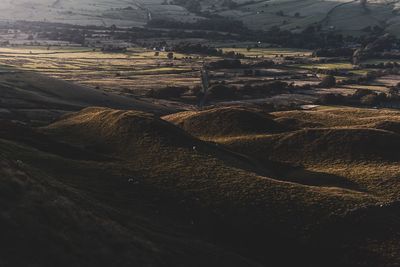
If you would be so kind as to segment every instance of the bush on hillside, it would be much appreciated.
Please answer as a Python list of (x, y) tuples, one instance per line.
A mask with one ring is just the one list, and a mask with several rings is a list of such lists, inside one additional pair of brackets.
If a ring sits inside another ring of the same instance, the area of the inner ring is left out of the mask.
[(236, 88), (231, 86), (229, 86), (222, 84), (218, 84), (213, 86), (209, 89), (207, 99), (210, 100), (226, 100), (235, 98), (236, 92)]
[(372, 93), (365, 96), (360, 99), (360, 103), (363, 105), (369, 106), (373, 106), (378, 105), (386, 101), (387, 99), (387, 98), (386, 94), (382, 93), (380, 94), (374, 93)]
[(180, 98), (183, 94), (189, 90), (189, 88), (188, 87), (168, 86), (163, 88), (157, 89), (153, 89), (149, 91), (146, 95), (148, 97), (154, 98), (163, 99)]
[(241, 61), (238, 59), (222, 59), (224, 60), (220, 60), (209, 63), (209, 67), (212, 69), (231, 69), (240, 68), (242, 65)]
[(324, 94), (319, 97), (317, 101), (318, 104), (325, 105), (341, 105), (345, 103), (346, 102), (346, 98), (342, 95), (340, 94), (336, 94), (330, 93), (328, 94)]

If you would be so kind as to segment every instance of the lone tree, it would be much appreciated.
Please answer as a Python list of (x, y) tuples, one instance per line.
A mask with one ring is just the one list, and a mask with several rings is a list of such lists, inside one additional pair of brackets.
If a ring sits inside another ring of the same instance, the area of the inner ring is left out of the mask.
[(336, 84), (336, 80), (335, 76), (331, 75), (326, 75), (328, 76), (325, 76), (322, 80), (319, 85), (321, 87), (327, 88), (334, 87)]
[(169, 52), (167, 55), (168, 59), (172, 60), (174, 57), (174, 53), (173, 52)]

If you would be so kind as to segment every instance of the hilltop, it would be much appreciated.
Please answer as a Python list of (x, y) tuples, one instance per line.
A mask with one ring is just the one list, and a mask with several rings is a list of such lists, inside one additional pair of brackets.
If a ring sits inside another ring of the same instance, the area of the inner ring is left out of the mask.
[(226, 107), (228, 108), (215, 108), (199, 112), (192, 111), (177, 113), (162, 118), (177, 125), (185, 130), (195, 136), (204, 138), (209, 137), (252, 134), (263, 133), (276, 133), (288, 130), (284, 125), (273, 120), (273, 118), (261, 110), (244, 108)]

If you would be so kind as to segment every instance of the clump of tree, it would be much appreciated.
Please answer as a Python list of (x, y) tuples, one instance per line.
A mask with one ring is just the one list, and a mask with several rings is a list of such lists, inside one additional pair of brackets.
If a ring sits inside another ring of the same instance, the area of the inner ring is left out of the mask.
[(243, 96), (245, 96), (253, 98), (258, 98), (276, 95), (280, 94), (289, 93), (294, 89), (294, 85), (286, 82), (280, 81), (272, 81), (274, 82), (264, 83), (266, 84), (255, 85), (247, 84), (239, 88), (238, 89), (238, 95)]
[(364, 68), (375, 69), (392, 69), (399, 68), (400, 66), (400, 64), (397, 62), (381, 62), (379, 63), (370, 63), (360, 64), (360, 66)]
[(341, 94), (329, 93), (327, 94), (322, 94), (318, 99), (316, 102), (317, 104), (324, 105), (342, 105), (346, 103), (346, 97), (343, 95)]
[(309, 88), (309, 86), (295, 86), (294, 84), (281, 81), (274, 81), (268, 83), (255, 85), (247, 84), (240, 86), (236, 86), (228, 85), (223, 82), (217, 83), (211, 86), (207, 94), (207, 101), (221, 101), (225, 100), (257, 98), (267, 97), (281, 94), (290, 93), (297, 89), (303, 89), (305, 90)]
[(198, 43), (181, 42), (177, 44), (176, 44), (171, 47), (171, 50), (177, 52), (187, 54), (198, 54), (210, 56), (214, 56), (230, 58), (237, 59), (245, 58), (244, 54), (238, 53), (234, 52), (236, 51), (227, 51), (225, 52), (221, 49), (219, 49)]
[(336, 79), (334, 75), (326, 75), (319, 84), (319, 87), (326, 88), (330, 88), (336, 86)]
[(344, 85), (355, 84), (366, 85), (373, 81), (377, 78), (381, 77), (385, 73), (381, 71), (369, 71), (366, 75), (357, 77), (352, 77), (341, 81), (337, 84)]
[(174, 59), (174, 53), (172, 52), (168, 52), (167, 54), (167, 58), (170, 60)]
[(238, 3), (232, 0), (223, 0), (222, 4), (220, 4), (224, 7), (226, 7), (230, 9), (234, 9), (238, 7), (239, 5)]
[(242, 33), (250, 30), (240, 21), (232, 19), (215, 17), (215, 18), (200, 19), (194, 22), (183, 22), (171, 20), (159, 19), (154, 19), (148, 22), (147, 27), (162, 28), (189, 30), (217, 31), (221, 32), (234, 33)]
[(146, 96), (151, 98), (162, 99), (176, 99), (182, 97), (183, 94), (189, 91), (189, 88), (187, 87), (171, 86), (167, 86), (167, 87), (156, 89), (151, 89), (151, 90), (147, 92)]
[(171, 49), (172, 50), (176, 52), (187, 54), (200, 54), (212, 56), (223, 56), (224, 52), (220, 49), (219, 49), (198, 43), (180, 42), (180, 43), (173, 45)]
[(376, 92), (366, 89), (359, 89), (351, 96), (350, 97), (350, 102), (352, 102), (359, 105), (368, 106), (376, 106), (388, 101), (388, 96), (384, 93), (380, 93)]
[(242, 66), (241, 60), (237, 59), (221, 59), (223, 60), (213, 61), (215, 62), (210, 62), (208, 66), (209, 66), (210, 69), (234, 69), (241, 68)]
[(45, 39), (63, 41), (84, 45), (85, 41), (85, 37), (87, 36), (87, 32), (86, 30), (78, 29), (73, 29), (61, 28), (59, 29), (55, 29), (52, 31), (45, 31), (38, 34), (38, 38), (41, 39)]
[(340, 47), (336, 48), (319, 48), (315, 50), (314, 49), (313, 56), (318, 57), (342, 57), (351, 58), (353, 55), (355, 51), (355, 49), (351, 48)]
[(174, 0), (173, 3), (173, 4), (182, 6), (186, 8), (189, 11), (193, 13), (200, 13), (201, 11), (201, 5), (200, 0)]
[(275, 62), (272, 60), (262, 60), (251, 64), (250, 66), (254, 68), (267, 68), (275, 66)]
[(209, 90), (207, 94), (207, 100), (230, 100), (235, 98), (237, 89), (236, 87), (227, 85), (220, 83), (219, 84), (213, 85)]
[(328, 105), (344, 105), (363, 106), (370, 107), (384, 105), (389, 102), (398, 101), (398, 94), (391, 95), (391, 94), (387, 95), (386, 93), (375, 92), (367, 89), (358, 89), (351, 95), (346, 95), (330, 93), (321, 95), (316, 102), (317, 104)]

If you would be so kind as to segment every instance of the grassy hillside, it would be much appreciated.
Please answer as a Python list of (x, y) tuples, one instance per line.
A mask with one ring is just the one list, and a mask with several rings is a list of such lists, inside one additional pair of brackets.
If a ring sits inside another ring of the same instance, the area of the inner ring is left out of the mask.
[[(217, 132), (215, 137), (221, 144), (203, 142), (175, 126), (150, 114), (137, 111), (125, 111), (102, 108), (89, 108), (78, 113), (69, 115), (46, 127), (27, 129), (20, 125), (10, 124), (0, 132), (0, 144), (2, 180), (8, 193), (2, 194), (2, 202), (7, 204), (7, 216), (1, 219), (2, 224), (9, 224), (20, 231), (9, 231), (9, 248), (26, 257), (1, 257), (5, 262), (67, 265), (79, 261), (89, 266), (110, 265), (118, 254), (118, 265), (125, 266), (131, 264), (161, 266), (252, 266), (272, 264), (286, 267), (295, 262), (311, 266), (364, 266), (365, 259), (378, 264), (398, 261), (397, 253), (390, 253), (397, 249), (396, 225), (391, 215), (398, 207), (372, 187), (383, 189), (367, 179), (363, 183), (357, 179), (315, 170), (325, 166), (322, 162), (314, 165), (314, 169), (299, 167), (296, 160), (285, 164), (278, 155), (281, 148), (302, 150), (296, 142), (288, 141), (290, 136), (302, 136), (303, 131), (280, 129), (280, 133), (258, 134), (234, 137), (240, 124), (232, 128), (232, 132)], [(398, 136), (387, 131), (359, 130), (368, 135), (367, 142), (394, 139)], [(371, 155), (371, 163), (387, 166), (395, 162), (393, 158), (380, 158), (366, 150), (366, 155)], [(32, 249), (18, 246), (18, 232), (26, 239), (25, 244), (43, 244)], [(201, 118), (198, 128), (207, 112), (200, 112), (199, 116), (176, 115), (180, 120)], [(327, 159), (338, 159), (341, 165), (354, 163), (342, 160), (336, 153), (327, 154)], [(319, 142), (342, 142), (343, 137), (334, 135)], [(238, 113), (249, 110), (235, 109), (230, 113), (226, 108), (218, 117)], [(289, 159), (300, 159), (306, 164), (308, 159), (297, 152)], [(45, 257), (39, 248), (48, 248), (54, 256)], [(341, 143), (344, 149), (357, 138), (352, 136), (346, 143)], [(29, 228), (16, 228), (23, 221), (29, 221)], [(269, 120), (276, 119), (277, 113), (263, 117)], [(268, 143), (269, 138), (280, 142), (278, 146)], [(19, 201), (6, 202), (9, 197)], [(304, 150), (304, 154), (318, 151)], [(64, 228), (58, 229), (60, 220)], [(355, 233), (350, 235), (333, 233)], [(326, 262), (327, 257), (335, 260)], [(33, 259), (32, 253), (39, 255)], [(284, 257), (289, 254), (297, 257)]]
[[(171, 224), (162, 225), (152, 218), (135, 211), (134, 206), (129, 210), (121, 209), (112, 204), (99, 203), (82, 185), (78, 188), (47, 174), (37, 170), (26, 164), (6, 159), (1, 156), (0, 165), (0, 174), (2, 214), (0, 218), (0, 224), (3, 230), (1, 243), (3, 250), (0, 263), (5, 266), (26, 266), (30, 265), (51, 266), (69, 266), (73, 265), (98, 266), (125, 266), (129, 265), (150, 266), (202, 266), (206, 265), (217, 266), (228, 266), (234, 264), (238, 266), (258, 266), (234, 254), (229, 253), (210, 244), (196, 239), (189, 234), (183, 235)], [(1, 141), (2, 153), (6, 147), (18, 149), (15, 145)]]
[(239, 4), (232, 8), (222, 7), (217, 9), (217, 13), (221, 15), (238, 19), (244, 22), (249, 28), (258, 29), (268, 29), (273, 26), (277, 26), (283, 29), (294, 31), (300, 31), (311, 25), (320, 25), (323, 29), (336, 31), (351, 35), (357, 35), (362, 34), (364, 29), (369, 26), (373, 27), (378, 26), (387, 29), (390, 33), (398, 34), (397, 1), (367, 1), (366, 5), (361, 4), (361, 1), (345, 0), (328, 1), (322, 0), (308, 0), (304, 1), (290, 0), (287, 1), (277, 0), (271, 1), (255, 1), (251, 2), (243, 1), (235, 1)]
[(37, 124), (41, 124), (50, 122), (62, 115), (72, 111), (76, 111), (89, 106), (101, 106), (125, 109), (137, 109), (162, 114), (169, 113), (168, 108), (157, 107), (151, 104), (134, 99), (121, 96), (111, 93), (106, 93), (99, 90), (81, 86), (35, 73), (8, 68), (3, 71), (0, 78), (0, 96), (2, 100), (0, 103), (0, 118), (5, 119), (17, 119), (28, 123)]
[[(192, 123), (196, 128), (186, 127), (189, 132), (203, 139), (213, 141), (226, 146), (230, 149), (247, 156), (266, 166), (271, 166), (271, 162), (300, 166), (300, 169), (291, 169), (286, 167), (288, 171), (284, 173), (278, 169), (278, 173), (282, 179), (308, 184), (319, 185), (323, 184), (356, 188), (382, 198), (383, 202), (397, 200), (399, 187), (397, 178), (400, 172), (398, 165), (399, 159), (397, 154), (400, 138), (398, 131), (399, 112), (391, 110), (359, 109), (353, 108), (323, 108), (309, 111), (293, 111), (275, 112), (268, 115), (281, 125), (285, 126), (287, 130), (279, 133), (274, 133), (267, 130), (263, 132), (242, 134), (235, 132), (216, 135), (212, 137), (208, 135), (199, 135), (196, 129), (207, 129), (213, 126), (210, 122), (199, 119), (196, 124)], [(165, 117), (185, 129), (185, 112), (182, 115), (178, 114)], [(195, 120), (196, 116), (192, 114), (187, 121)], [(221, 114), (219, 120), (223, 121), (225, 117)], [(180, 121), (174, 120), (173, 117), (182, 119)]]
[(274, 133), (286, 131), (287, 127), (275, 121), (267, 114), (263, 114), (262, 111), (243, 108), (215, 108), (201, 112), (191, 111), (174, 114), (162, 118), (177, 125), (193, 135), (204, 138), (222, 136), (255, 134), (260, 133)]
[(274, 26), (293, 31), (300, 31), (311, 25), (320, 25), (326, 30), (334, 30), (347, 34), (360, 35), (367, 26), (379, 26), (385, 28), (391, 33), (398, 34), (399, 22), (397, 11), (399, 6), (397, 1), (369, 0), (365, 6), (359, 0), (337, 0), (333, 1), (321, 0), (307, 0), (303, 1), (293, 0), (246, 1), (238, 0), (226, 1), (204, 0), (198, 2), (186, 0), (182, 1), (140, 0), (126, 2), (114, 1), (99, 1), (87, 0), (83, 1), (69, 0), (50, 1), (44, 0), (27, 1), (23, 0), (0, 3), (1, 19), (12, 20), (27, 20), (57, 22), (84, 25), (90, 25), (109, 26), (114, 24), (122, 27), (143, 26), (152, 19), (161, 19), (176, 20), (184, 22), (193, 22), (211, 15), (215, 15), (233, 18), (241, 21), (251, 29), (262, 29), (266, 30)]

